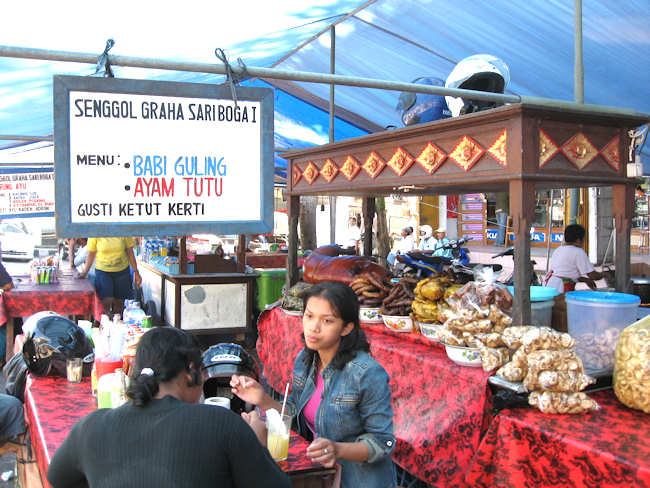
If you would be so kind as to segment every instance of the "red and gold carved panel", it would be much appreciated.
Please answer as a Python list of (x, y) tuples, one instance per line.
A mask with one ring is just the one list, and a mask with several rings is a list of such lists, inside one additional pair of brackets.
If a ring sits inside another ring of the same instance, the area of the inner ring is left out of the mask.
[(507, 150), (506, 146), (507, 136), (507, 132), (505, 128), (503, 131), (488, 149), (487, 151), (501, 166), (506, 167), (507, 165)]
[(297, 165), (293, 165), (292, 170), (292, 183), (294, 187), (298, 183), (302, 176), (302, 174), (300, 170)]
[(323, 167), (320, 172), (323, 177), (329, 183), (335, 178), (339, 170), (335, 163), (331, 159), (327, 159)]
[(539, 168), (543, 167), (547, 162), (557, 154), (560, 149), (558, 145), (554, 143), (552, 139), (541, 129), (539, 131)]
[(416, 160), (429, 174), (433, 174), (442, 164), (447, 157), (446, 153), (429, 141)]
[(579, 132), (566, 143), (562, 146), (561, 150), (566, 157), (580, 170), (584, 169), (598, 154), (598, 151), (589, 140), (582, 132)]
[(372, 151), (364, 163), (362, 167), (372, 179), (375, 179), (382, 171), (385, 168), (386, 164), (380, 156), (374, 151)]
[(620, 137), (616, 135), (601, 151), (601, 155), (609, 165), (613, 168), (618, 171), (620, 168), (620, 155), (619, 153)]
[(345, 161), (340, 170), (349, 182), (354, 179), (361, 169), (361, 167), (356, 159), (352, 156), (348, 155)]
[(386, 164), (399, 176), (403, 176), (406, 172), (412, 165), (414, 162), (414, 160), (410, 154), (401, 147), (398, 147), (394, 154)]
[(318, 178), (319, 172), (318, 168), (316, 166), (313, 162), (309, 161), (308, 165), (304, 171), (303, 172), (303, 176), (305, 179), (310, 185)]
[(465, 171), (469, 171), (483, 155), (485, 151), (480, 145), (469, 136), (465, 135), (455, 147), (449, 155), (449, 158), (453, 160), (457, 165)]

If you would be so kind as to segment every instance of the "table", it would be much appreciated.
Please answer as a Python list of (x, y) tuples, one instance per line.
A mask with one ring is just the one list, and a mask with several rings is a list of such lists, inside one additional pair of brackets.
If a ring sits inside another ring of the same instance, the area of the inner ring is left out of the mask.
[[(44, 487), (49, 487), (46, 477), (48, 467), (54, 453), (64, 440), (72, 426), (81, 418), (96, 409), (95, 399), (91, 394), (90, 378), (85, 378), (78, 384), (68, 383), (64, 377), (36, 377), (28, 376), (25, 392), (25, 408), (34, 452)], [(290, 476), (294, 487), (321, 487), (329, 486), (335, 470), (325, 468), (306, 457), (305, 453), (309, 443), (294, 432), (291, 433), (288, 459), (279, 463), (284, 472)]]
[(589, 395), (599, 403), (600, 410), (585, 415), (555, 415), (543, 414), (535, 409), (516, 409), (504, 410), (496, 416), (480, 445), (466, 478), (467, 485), (475, 487), (616, 487), (649, 487), (650, 481), (650, 415), (626, 407), (617, 400), (612, 390), (606, 390)]
[[(382, 324), (364, 324), (363, 328), (370, 344), (372, 356), (385, 368), (390, 377), (395, 434), (398, 442), (393, 457), (397, 464), (422, 480), (437, 486), (457, 486), (463, 484), (463, 477), (489, 423), (491, 408), (491, 397), (487, 382), (490, 373), (486, 373), (480, 368), (461, 367), (450, 361), (441, 345), (429, 341), (418, 334), (392, 332)], [(301, 338), (302, 328), (300, 316), (290, 316), (279, 308), (263, 311), (259, 318), (257, 352), (264, 365), (264, 377), (276, 391), (283, 392), (287, 382), (291, 381), (293, 361), (303, 344)]]
[(48, 284), (32, 284), (28, 276), (13, 277), (15, 288), (0, 294), (0, 324), (5, 323), (7, 327), (6, 342), (6, 361), (11, 358), (13, 350), (14, 329), (13, 318), (18, 317), (26, 317), (41, 311), (53, 311), (63, 315), (82, 315), (93, 316), (98, 322), (104, 310), (97, 296), (93, 287), (88, 280), (75, 278), (71, 270), (67, 269), (61, 269), (58, 283)]

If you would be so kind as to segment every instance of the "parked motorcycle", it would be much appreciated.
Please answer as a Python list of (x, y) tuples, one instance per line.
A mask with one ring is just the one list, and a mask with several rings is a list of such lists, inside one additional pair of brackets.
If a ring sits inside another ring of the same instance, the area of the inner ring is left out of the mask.
[[(420, 276), (424, 278), (436, 273), (444, 272), (448, 270), (454, 273), (460, 281), (464, 282), (473, 280), (474, 276), (474, 268), (478, 266), (487, 266), (476, 263), (470, 263), (469, 254), (469, 250), (462, 245), (468, 241), (463, 238), (456, 240), (452, 240), (445, 244), (443, 248), (451, 251), (452, 258), (434, 256), (425, 252), (417, 251), (410, 252), (405, 255), (397, 255), (396, 259), (414, 271)], [(501, 272), (502, 265), (486, 265), (492, 268), (494, 272)]]
[[(537, 262), (531, 259), (529, 263), (530, 268), (531, 280), (530, 285), (536, 286), (540, 286), (542, 285), (541, 281), (536, 273), (534, 268), (536, 263)], [(511, 256), (514, 264), (514, 246), (510, 246), (503, 251), (499, 253), (492, 256), (492, 259), (505, 256)], [(501, 282), (506, 285), (514, 285), (514, 270), (513, 272), (508, 278)]]

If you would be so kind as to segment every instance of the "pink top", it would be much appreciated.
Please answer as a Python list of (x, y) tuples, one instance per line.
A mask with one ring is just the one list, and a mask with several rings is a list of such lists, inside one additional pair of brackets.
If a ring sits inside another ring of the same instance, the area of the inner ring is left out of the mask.
[(315, 420), (318, 409), (321, 403), (321, 398), (324, 387), (324, 382), (321, 373), (317, 372), (315, 390), (315, 391), (303, 409), (303, 412), (307, 425), (314, 435), (315, 436), (317, 435), (315, 431)]

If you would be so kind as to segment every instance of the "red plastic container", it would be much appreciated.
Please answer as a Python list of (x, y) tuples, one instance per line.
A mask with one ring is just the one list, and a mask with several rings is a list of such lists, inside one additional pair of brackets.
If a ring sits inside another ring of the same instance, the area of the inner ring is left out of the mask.
[(106, 374), (109, 374), (115, 372), (115, 370), (123, 367), (123, 360), (117, 361), (113, 361), (107, 362), (96, 360), (95, 364), (97, 379)]

